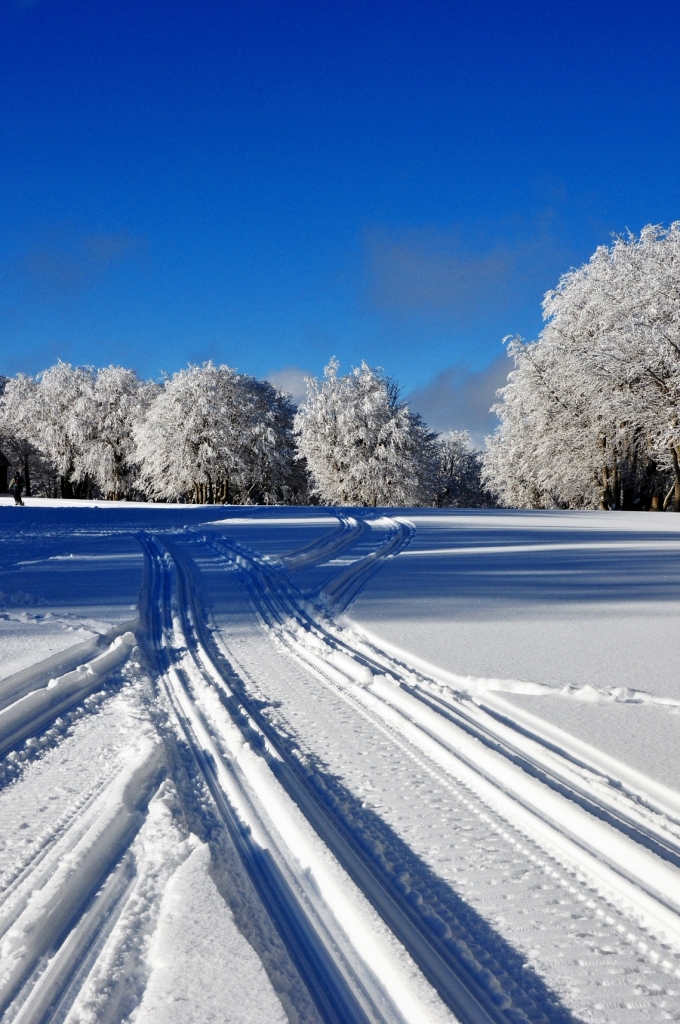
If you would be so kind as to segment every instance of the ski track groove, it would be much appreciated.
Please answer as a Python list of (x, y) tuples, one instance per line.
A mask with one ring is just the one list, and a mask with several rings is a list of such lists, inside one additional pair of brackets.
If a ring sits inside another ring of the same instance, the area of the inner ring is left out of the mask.
[[(413, 704), (425, 705), (440, 723), (455, 719), (456, 726), (514, 766), (535, 784), (560, 795), (592, 819), (595, 831), (601, 819), (610, 827), (613, 837), (625, 835), (617, 860), (603, 844), (611, 838), (600, 830), (600, 844), (588, 850), (574, 833), (566, 838), (559, 834), (560, 821), (530, 821), (537, 808), (529, 807), (529, 816), (517, 813), (518, 801), (510, 810), (481, 787), (482, 799), (514, 828), (538, 845), (562, 866), (597, 888), (604, 901), (635, 923), (626, 937), (671, 972), (678, 974), (677, 955), (668, 960), (662, 943), (669, 941), (679, 951), (680, 921), (678, 917), (677, 873), (666, 867), (664, 860), (675, 866), (678, 850), (678, 814), (673, 800), (658, 800), (658, 786), (650, 782), (646, 793), (639, 777), (633, 786), (600, 767), (555, 746), (549, 740), (542, 744), (540, 735), (524, 736), (522, 725), (507, 719), (512, 706), (505, 704), (502, 717), (440, 686), (439, 682), (394, 659), (365, 639), (335, 625), (327, 615), (329, 602), (325, 593), (316, 604), (303, 597), (287, 575), (241, 545), (204, 536), (212, 550), (240, 569), (243, 582), (266, 629), (313, 674), (318, 675), (365, 705), (370, 702), (372, 714), (389, 688)], [(421, 731), (416, 744), (424, 751), (435, 739), (442, 747), (451, 746), (418, 723), (412, 707), (404, 711), (399, 733)], [(394, 727), (396, 712), (388, 696), (378, 714)], [(624, 860), (637, 853), (642, 867), (631, 875)], [(650, 868), (653, 877), (664, 874), (665, 888), (648, 884)], [(466, 765), (484, 779), (477, 757)], [(639, 928), (640, 920), (658, 941), (656, 945)], [(351, 565), (347, 589), (354, 593)], [(379, 550), (371, 560), (374, 569), (381, 558)], [(391, 541), (401, 524), (395, 522)], [(222, 650), (234, 662), (233, 651)]]
[(127, 852), (145, 820), (145, 807), (158, 786), (163, 766), (163, 746), (147, 736), (123, 754), (123, 766), (94, 788), (85, 800), (76, 819), (73, 808), (62, 828), (55, 829), (51, 841), (4, 892), (0, 908), (0, 1011), (5, 1019), (30, 1024), (39, 1024), (51, 1020), (72, 980), (72, 973), (85, 958), (98, 935), (111, 921), (113, 912), (134, 874), (134, 861)]
[[(524, 1013), (508, 996), (496, 978), (475, 957), (470, 947), (459, 938), (454, 939), (450, 928), (428, 905), (424, 905), (420, 914), (408, 900), (396, 899), (396, 894), (375, 871), (375, 851), (371, 843), (367, 851), (346, 828), (338, 828), (338, 815), (333, 813), (319, 788), (319, 780), (306, 778), (303, 774), (297, 785), (289, 779), (289, 789), (323, 838), (327, 841), (361, 887), (412, 954), (445, 1001), (459, 1014), (461, 1020), (526, 1020)], [(345, 588), (356, 586), (355, 574), (365, 581), (368, 570), (371, 574), (379, 565), (380, 556), (386, 557), (405, 546), (411, 535), (410, 524), (396, 521), (389, 532), (387, 540), (375, 555), (359, 562), (344, 574), (343, 590), (337, 589), (342, 598)], [(300, 774), (298, 761), (277, 739), (277, 734), (240, 691), (239, 698), (248, 716), (252, 715), (265, 730), (268, 740), (291, 771), (293, 779)], [(234, 545), (234, 552), (240, 562), (247, 556), (241, 545)], [(452, 939), (456, 955), (441, 942), (442, 937)], [(198, 601), (197, 618), (201, 618), (205, 608)], [(489, 958), (478, 945), (476, 951), (483, 960)], [(222, 544), (213, 545), (221, 550)]]
[(316, 565), (332, 557), (336, 557), (346, 549), (356, 544), (365, 534), (367, 527), (364, 517), (358, 519), (338, 510), (335, 515), (339, 522), (337, 527), (330, 537), (323, 537), (276, 559), (271, 560), (273, 564), (280, 564), (291, 570)]
[[(77, 980), (100, 940), (112, 928), (135, 878), (136, 863), (129, 850), (145, 819), (145, 809), (163, 774), (162, 744), (147, 735), (120, 755), (122, 763), (105, 764), (96, 780), (0, 874), (0, 1018), (20, 1024), (48, 1024), (77, 994)], [(4, 703), (0, 712), (0, 751), (13, 759), (18, 748), (28, 744), (29, 754), (44, 749), (41, 738), (54, 732), (53, 724), (65, 714), (67, 720), (126, 663), (137, 638), (128, 629), (139, 624), (133, 619), (86, 643), (78, 644), (3, 681)], [(66, 669), (65, 674), (50, 679), (54, 669)]]
[[(343, 1024), (378, 1022), (422, 1022), (431, 1019), (426, 1006), (400, 980), (363, 921), (344, 897), (322, 860), (297, 832), (294, 821), (278, 808), (280, 783), (271, 765), (278, 757), (251, 720), (246, 720), (202, 644), (190, 596), (190, 581), (170, 551), (156, 538), (139, 537), (153, 569), (151, 608), (156, 611), (155, 643), (168, 696), (216, 804), (265, 907), (306, 984), (325, 1022)], [(236, 750), (244, 742), (258, 752), (251, 766), (235, 753), (232, 731), (239, 733)], [(211, 696), (230, 713), (227, 725), (210, 704)], [(478, 1014), (468, 1019), (488, 1024), (489, 1017)], [(368, 950), (371, 965), (364, 961)], [(260, 758), (264, 746), (268, 757)], [(182, 600), (173, 599), (179, 591)]]
[[(343, 685), (370, 687), (370, 693), (387, 706), (403, 713), (404, 719), (446, 746), (496, 785), (500, 785), (499, 772), (484, 770), (482, 758), (469, 753), (470, 743), (453, 747), (440, 727), (441, 719), (452, 723), (521, 770), (593, 816), (590, 829), (599, 832), (600, 844), (589, 849), (673, 911), (672, 919), (662, 915), (668, 934), (680, 952), (680, 879), (675, 872), (639, 853), (635, 846), (618, 844), (622, 853), (616, 861), (605, 846), (618, 841), (615, 833), (611, 836), (599, 829), (598, 818), (677, 867), (680, 862), (680, 813), (669, 818), (668, 808), (659, 807), (650, 794), (640, 794), (650, 814), (625, 793), (625, 784), (619, 779), (609, 779), (606, 790), (591, 783), (586, 774), (602, 777), (596, 766), (580, 763), (584, 770), (578, 775), (565, 752), (542, 750), (537, 736), (530, 740), (511, 724), (503, 725), (476, 705), (437, 694), (434, 680), (415, 679), (406, 667), (365, 644), (353, 644), (331, 623), (312, 617), (309, 602), (302, 602), (283, 576), (278, 580), (254, 555), (234, 550), (239, 566), (249, 572), (249, 580), (261, 617), (295, 655)], [(426, 716), (412, 700), (412, 695), (437, 716), (429, 716), (433, 726), (428, 729)], [(587, 845), (575, 826), (569, 833), (571, 840)], [(638, 854), (640, 865), (637, 873), (629, 869), (628, 862)], [(648, 877), (662, 877), (666, 887), (651, 884)], [(213, 546), (224, 554), (224, 546), (212, 540)], [(536, 811), (536, 803), (527, 798), (526, 805)], [(577, 826), (585, 821), (582, 814), (576, 817)], [(312, 651), (304, 645), (312, 639)], [(519, 789), (511, 794), (518, 798)]]

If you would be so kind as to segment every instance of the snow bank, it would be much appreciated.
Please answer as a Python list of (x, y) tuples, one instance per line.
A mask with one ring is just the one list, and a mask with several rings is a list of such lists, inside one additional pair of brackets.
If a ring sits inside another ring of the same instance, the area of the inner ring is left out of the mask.
[(41, 728), (101, 684), (111, 672), (120, 667), (127, 659), (136, 641), (133, 633), (127, 632), (115, 640), (106, 651), (75, 669), (18, 699), (0, 712), (0, 757), (32, 733)]

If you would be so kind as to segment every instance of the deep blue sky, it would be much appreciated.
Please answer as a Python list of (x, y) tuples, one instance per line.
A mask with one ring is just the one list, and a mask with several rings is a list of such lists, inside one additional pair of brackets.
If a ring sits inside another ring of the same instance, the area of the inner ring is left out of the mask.
[(393, 373), (408, 390), (427, 388), (420, 402), (438, 423), (447, 417), (431, 410), (461, 396), (467, 368), (485, 406), (504, 334), (537, 335), (542, 294), (572, 265), (583, 263), (612, 232), (680, 218), (680, 5), (672, 2), (421, 0), (415, 2), (167, 0), (1, 0), (0, 28), (0, 372), (36, 372), (53, 361), (130, 364), (147, 377), (210, 357), (259, 376), (290, 366), (317, 373), (334, 353), (346, 368), (364, 359)]

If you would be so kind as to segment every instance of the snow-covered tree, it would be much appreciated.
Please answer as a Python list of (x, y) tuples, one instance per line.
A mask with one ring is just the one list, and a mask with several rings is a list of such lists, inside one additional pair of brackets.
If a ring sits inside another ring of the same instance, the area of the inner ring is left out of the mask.
[(65, 498), (93, 497), (93, 482), (89, 477), (77, 477), (76, 466), (80, 452), (77, 410), (81, 405), (83, 398), (93, 387), (95, 372), (91, 367), (72, 367), (69, 363), (59, 362), (37, 376), (35, 387), (27, 386), (27, 378), (22, 383), (25, 390), (20, 400), (23, 408), (19, 414), (24, 425), (26, 437), (53, 467), (58, 477), (61, 496)]
[(134, 371), (112, 365), (93, 372), (86, 378), (75, 402), (68, 415), (70, 432), (76, 445), (71, 479), (76, 485), (90, 480), (105, 498), (116, 500), (133, 496), (135, 469), (132, 461), (133, 447), (132, 431), (159, 390), (158, 385), (141, 382)]
[(100, 495), (110, 498), (122, 498), (130, 493), (132, 468), (128, 461), (132, 448), (131, 430), (135, 420), (139, 419), (156, 386), (142, 384), (133, 371), (113, 366), (98, 370), (91, 367), (73, 367), (62, 361), (34, 378), (19, 375), (7, 382), (0, 404), (0, 423), (5, 434), (11, 435), (14, 447), (21, 446), (26, 456), (26, 469), (34, 461), (33, 479), (37, 471), (51, 478), (50, 491), (58, 489), (62, 497), (90, 497)]
[(588, 264), (563, 276), (556, 290), (547, 294), (543, 306), (546, 325), (536, 342), (526, 345), (514, 338), (510, 346), (516, 365), (497, 409), (502, 423), (485, 456), (485, 480), (506, 504), (542, 507), (663, 508), (674, 494), (676, 511), (680, 507), (680, 221), (667, 229), (650, 225), (637, 237), (615, 238), (611, 247), (600, 247)]
[(339, 363), (333, 358), (326, 368), (324, 380), (307, 379), (307, 399), (297, 412), (295, 423), (299, 454), (305, 458), (313, 480), (314, 492), (324, 503), (334, 505), (405, 506), (431, 503), (435, 496), (438, 455), (435, 436), (399, 397), (398, 385), (379, 370), (372, 369), (364, 363), (345, 376), (338, 376)]
[(680, 221), (667, 228), (649, 225), (636, 237), (616, 238), (611, 248), (600, 247), (588, 265), (563, 277), (557, 290), (546, 297), (545, 312), (551, 326), (569, 334), (587, 351), (586, 366), (595, 383), (597, 399), (624, 436), (628, 461), (635, 460), (638, 477), (644, 462), (653, 463), (652, 476), (673, 473), (676, 511), (680, 511), (680, 467), (677, 460), (680, 449)]
[(270, 384), (238, 373), (233, 369), (208, 362), (201, 366), (191, 366), (168, 377), (143, 418), (133, 429), (135, 445), (134, 459), (138, 465), (142, 484), (151, 496), (162, 499), (188, 498), (198, 503), (271, 503), (290, 499), (296, 491), (296, 473), (293, 466), (292, 406), (289, 400)]
[(19, 470), (24, 475), (26, 496), (53, 496), (56, 492), (56, 474), (50, 463), (43, 457), (37, 447), (28, 439), (29, 435), (27, 420), (27, 413), (33, 401), (37, 381), (24, 375), (13, 378), (0, 378), (0, 449), (10, 462), (10, 475)]
[(242, 457), (243, 469), (239, 478), (238, 501), (245, 503), (276, 504), (301, 504), (308, 500), (308, 475), (305, 463), (298, 459), (293, 428), (295, 407), (289, 395), (284, 394), (268, 381), (259, 381), (252, 377), (240, 376), (244, 396), (245, 427)]
[(455, 507), (464, 508), (493, 506), (495, 503), (492, 497), (485, 489), (482, 482), (482, 453), (475, 450), (468, 431), (451, 431), (438, 438), (437, 445), (439, 458), (438, 467), (438, 485), (435, 505), (442, 507)]
[(35, 493), (81, 498), (187, 500), (196, 502), (301, 504), (314, 499), (333, 504), (476, 506), (490, 502), (479, 482), (479, 454), (472, 451), (468, 435), (454, 434), (439, 439), (399, 397), (398, 385), (384, 373), (364, 365), (341, 377), (337, 361), (332, 359), (322, 382), (309, 379), (307, 402), (297, 412), (291, 398), (271, 384), (209, 362), (166, 376), (163, 385), (141, 381), (133, 371), (116, 365), (99, 369), (59, 362), (35, 377), (0, 378), (0, 444)]
[(0, 447), (11, 463), (13, 471), (20, 470), (25, 480), (26, 495), (53, 496), (58, 493), (58, 474), (51, 462), (45, 455), (39, 442), (40, 423), (37, 379), (19, 373), (15, 378), (6, 379), (0, 399)]

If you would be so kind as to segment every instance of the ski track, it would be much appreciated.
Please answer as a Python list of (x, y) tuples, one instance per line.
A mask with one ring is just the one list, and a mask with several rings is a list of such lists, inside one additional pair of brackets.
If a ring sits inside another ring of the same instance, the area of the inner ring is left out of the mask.
[(312, 566), (331, 558), (335, 558), (348, 548), (356, 545), (359, 540), (363, 537), (366, 530), (366, 522), (364, 518), (358, 519), (338, 511), (336, 515), (339, 525), (329, 538), (323, 537), (274, 560), (274, 564), (280, 564), (291, 570)]
[[(442, 824), (465, 834), (474, 860), (484, 851), (499, 857), (482, 857), (487, 887), (511, 876), (506, 907), (518, 906), (519, 920), (507, 912), (498, 922), (514, 945), (518, 935), (540, 932), (540, 954), (525, 943), (527, 958), (553, 985), (571, 1011), (590, 1021), (674, 1019), (677, 1015), (680, 933), (677, 863), (680, 819), (677, 794), (574, 742), (571, 749), (554, 735), (528, 734), (527, 721), (513, 721), (514, 707), (491, 700), (484, 706), (391, 656), (355, 630), (342, 629), (323, 613), (329, 606), (304, 599), (287, 576), (242, 546), (210, 538), (207, 543), (240, 571), (241, 580), (270, 637), (308, 671), (285, 671), (279, 658), (272, 673), (272, 652), (247, 631), (214, 633), (223, 653), (265, 708), (260, 713), (293, 752), (324, 764), (326, 789), (331, 774), (341, 805), (348, 795), (337, 779), (347, 782), (350, 737), (355, 739), (364, 778), (351, 795), (357, 800), (366, 795), (397, 833), (400, 816), (391, 792), (395, 776), (404, 776), (404, 752), (421, 765), (421, 779), (404, 782), (404, 790), (430, 789), (433, 774), (440, 784), (422, 807), (427, 829), (401, 832), (411, 848), (441, 878), (457, 883), (461, 872), (479, 876), (480, 863), (451, 865), (451, 842), (442, 837)], [(493, 989), (493, 975), (517, 1019), (564, 1018), (547, 990), (542, 1003), (518, 995), (501, 959), (489, 967), (482, 949), (470, 971)], [(410, 871), (396, 871), (389, 849), (374, 822), (374, 856), (395, 884), (414, 892)], [(518, 888), (520, 875), (527, 886), (540, 889), (543, 921), (527, 923)], [(571, 962), (601, 967), (588, 973), (579, 992), (558, 968)], [(432, 890), (422, 895), (429, 926), (454, 936), (445, 913), (432, 914)], [(456, 801), (470, 808), (477, 828), (442, 818), (440, 806), (450, 812)], [(385, 779), (384, 763), (368, 764), (370, 750), (385, 746), (386, 734), (396, 757)], [(489, 919), (488, 894), (467, 891), (472, 901)], [(373, 736), (359, 742), (360, 719), (371, 723)], [(442, 840), (442, 856), (437, 856), (436, 833)], [(473, 937), (467, 950), (481, 950)], [(383, 776), (383, 792), (375, 783)]]
[[(113, 757), (94, 761), (89, 773), (91, 784), (78, 793), (68, 762), (92, 727), (82, 718), (73, 733), (43, 759), (28, 767), (26, 783), (30, 787), (31, 767), (41, 794), (57, 768), (67, 785), (59, 786), (66, 798), (65, 812), (50, 822), (22, 855), (7, 867), (0, 881), (0, 1011), (3, 1020), (35, 1024), (57, 1018), (75, 973), (111, 922), (137, 872), (137, 863), (129, 851), (145, 821), (145, 808), (162, 774), (162, 747), (151, 729), (140, 730), (137, 720), (133, 725), (122, 706), (117, 715), (128, 719), (122, 732), (128, 734), (128, 746), (114, 744)], [(14, 787), (18, 799), (27, 789)], [(134, 731), (138, 738), (130, 745), (129, 734)], [(3, 794), (5, 803), (14, 793)], [(78, 781), (84, 781), (81, 767)]]
[[(243, 709), (233, 709), (234, 696), (200, 641), (187, 579), (158, 539), (140, 537), (153, 570), (151, 607), (157, 612), (153, 634), (169, 699), (242, 860), (275, 926), (280, 933), (324, 1020), (338, 1024), (389, 1021), (417, 1024), (451, 1019), (428, 988), (418, 983), (412, 970), (410, 984), (403, 984), (402, 973), (407, 965), (326, 848), (315, 836), (277, 778), (276, 754), (261, 734), (253, 736), (253, 725), (243, 718)], [(227, 709), (241, 713), (240, 730)], [(261, 750), (253, 749), (253, 737)]]
[[(126, 665), (135, 648), (136, 619), (53, 656), (1, 681), (0, 693), (0, 771), (2, 810), (5, 825), (0, 860), (0, 1016), (3, 1021), (33, 1024), (64, 1019), (97, 952), (139, 884), (145, 868), (139, 837), (148, 828), (147, 809), (165, 772), (163, 745), (144, 712), (137, 691), (139, 665)], [(29, 843), (19, 837), (36, 824), (39, 830)], [(90, 750), (84, 762), (81, 751)]]
[[(159, 925), (162, 900), (181, 864), (199, 847), (201, 870), (193, 869), (193, 885), (183, 887), (189, 903), (197, 892), (222, 902), (206, 874), (206, 847), (183, 826), (184, 812), (172, 780), (161, 781), (168, 769), (166, 750), (160, 741), (157, 697), (119, 701), (119, 675), (134, 650), (140, 620), (132, 620), (5, 678), (0, 685), (0, 760), (0, 782), (7, 784), (3, 796), (5, 812), (18, 819), (16, 840), (6, 828), (0, 879), (0, 1018), (24, 1024), (64, 1021), (74, 1024), (127, 1020), (143, 1000), (153, 963), (150, 949)], [(294, 968), (277, 949), (277, 935), (267, 935), (262, 952), (274, 974), (280, 1003), (266, 979), (258, 978), (260, 994), (252, 993), (249, 1007), (234, 1008), (235, 1020), (277, 1019), (286, 1011), (291, 1020), (321, 1024), (308, 995), (295, 989)], [(79, 743), (97, 733), (85, 719), (104, 704), (104, 716), (111, 720), (111, 696), (136, 740), (128, 748), (102, 741), (88, 772), (78, 759)], [(263, 969), (252, 965), (253, 953), (224, 908), (212, 913), (240, 963), (249, 963), (252, 976)], [(364, 1014), (345, 1015), (341, 998), (335, 1008), (331, 1001), (342, 993), (344, 978), (324, 994), (330, 1008), (324, 1019), (365, 1020)], [(28, 844), (19, 837), (32, 823), (19, 821), (36, 806), (45, 815), (43, 826)], [(340, 525), (336, 546), (352, 542), (364, 529), (355, 519)], [(49, 780), (56, 765), (67, 783), (43, 799), (45, 780)], [(304, 565), (324, 558), (329, 546), (303, 552)], [(208, 946), (207, 978), (215, 974), (217, 953)], [(235, 895), (243, 916), (249, 909), (241, 891)], [(244, 930), (256, 931), (257, 908)], [(220, 1007), (208, 994), (201, 1005)], [(321, 970), (316, 984), (322, 992), (325, 979)], [(386, 992), (377, 992), (379, 1002), (388, 1003)], [(29, 803), (22, 815), (21, 802), (28, 796)], [(404, 1020), (399, 1012), (388, 1019)], [(117, 685), (107, 686), (111, 675)]]
[[(502, 699), (499, 692), (526, 684), (458, 677), (396, 648), (340, 616), (383, 563), (407, 549), (415, 531), (408, 518), (335, 509), (336, 527), (295, 551), (265, 557), (229, 536), (230, 519), (137, 536), (146, 560), (140, 616), (0, 681), (0, 797), (16, 816), (23, 794), (44, 804), (44, 824), (27, 842), (11, 831), (0, 855), (0, 1019), (11, 1024), (105, 1024), (164, 1019), (163, 1000), (174, 956), (189, 964), (193, 954), (178, 925), (185, 906), (213, 901), (213, 929), (262, 994), (236, 1021), (287, 1019), (305, 1024), (577, 1024), (644, 1024), (680, 1017), (680, 795)], [(184, 1021), (219, 1012), (220, 1001), (188, 983)], [(214, 619), (209, 612), (211, 586), (227, 587), (241, 612), (234, 621)], [(87, 738), (100, 749), (75, 780), (73, 754)], [(243, 1002), (246, 987), (223, 977), (222, 996)], [(47, 801), (42, 795), (56, 765), (64, 776)], [(638, 694), (607, 693), (576, 698), (638, 700)], [(222, 880), (218, 898), (208, 868)], [(219, 955), (207, 941), (204, 956)]]

